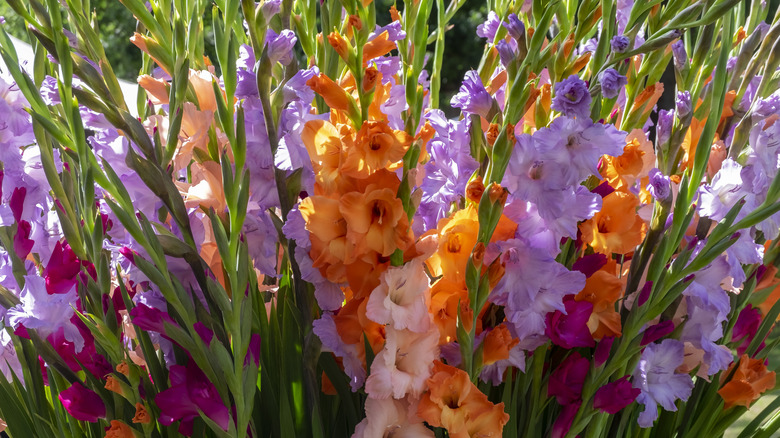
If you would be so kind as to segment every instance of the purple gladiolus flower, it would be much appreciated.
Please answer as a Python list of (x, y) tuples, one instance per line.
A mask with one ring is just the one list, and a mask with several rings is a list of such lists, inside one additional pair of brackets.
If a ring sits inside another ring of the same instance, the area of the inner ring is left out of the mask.
[(192, 432), (192, 420), (198, 416), (200, 410), (226, 432), (229, 428), (230, 416), (228, 409), (223, 403), (215, 387), (197, 366), (191, 364), (186, 367), (179, 365), (171, 365), (169, 376), (171, 383), (170, 388), (157, 394), (154, 401), (161, 411), (159, 419), (160, 423), (167, 426), (178, 420), (182, 421), (179, 428), (179, 432), (189, 436)]
[(496, 50), (498, 51), (501, 64), (505, 67), (509, 66), (509, 64), (517, 58), (517, 54), (514, 48), (508, 42), (504, 40), (499, 40), (496, 45)]
[(627, 83), (627, 79), (625, 76), (621, 75), (614, 68), (608, 68), (599, 75), (599, 79), (601, 86), (603, 96), (609, 99), (616, 98), (620, 92), (620, 91)]
[(512, 13), (507, 16), (508, 22), (502, 22), (502, 24), (507, 30), (508, 34), (518, 42), (525, 38), (525, 28), (524, 23), (520, 20), (516, 14)]
[(676, 106), (676, 114), (678, 118), (683, 118), (689, 114), (692, 109), (691, 96), (689, 91), (685, 90), (686, 91), (678, 91), (677, 93), (675, 102)]
[(649, 171), (649, 182), (647, 189), (654, 198), (660, 201), (667, 199), (671, 194), (671, 182), (669, 177), (664, 175), (658, 168), (654, 168)]
[(477, 35), (482, 38), (487, 38), (488, 43), (492, 43), (495, 37), (497, 31), (500, 25), (500, 21), (498, 16), (494, 11), (490, 11), (487, 18), (485, 22), (477, 26)]
[(688, 61), (687, 55), (684, 42), (682, 40), (678, 40), (672, 44), (672, 50), (674, 62), (674, 65), (677, 70), (682, 70), (685, 66)]
[(632, 387), (642, 390), (636, 400), (646, 408), (639, 414), (638, 422), (641, 427), (651, 427), (658, 416), (657, 404), (669, 411), (676, 411), (675, 400), (679, 399), (686, 401), (691, 394), (694, 383), (688, 374), (679, 374), (675, 373), (676, 368), (682, 364), (684, 359), (684, 343), (671, 339), (666, 339), (659, 344), (651, 344), (646, 347), (642, 354), (632, 379)]
[(474, 70), (470, 70), (466, 74), (458, 93), (452, 99), (450, 104), (454, 107), (459, 108), (464, 112), (478, 114), (486, 119), (493, 104), (493, 99), (488, 92), (483, 84), (478, 72)]
[(628, 376), (624, 376), (616, 381), (608, 383), (597, 390), (593, 403), (594, 408), (613, 415), (621, 410), (633, 402), (641, 392), (638, 388), (633, 388), (630, 382), (628, 382)]
[(266, 42), (268, 45), (268, 55), (272, 64), (279, 62), (285, 65), (290, 63), (293, 58), (293, 54), (292, 50), (297, 40), (297, 38), (292, 30), (286, 29), (282, 30), (278, 35), (272, 29), (268, 29), (266, 36)]
[(59, 393), (58, 398), (67, 412), (74, 418), (79, 421), (96, 422), (100, 418), (105, 417), (106, 413), (105, 405), (99, 395), (83, 386), (80, 382), (76, 382), (69, 388)]
[(564, 303), (566, 312), (565, 314), (559, 310), (546, 315), (546, 328), (545, 332), (554, 344), (561, 346), (568, 349), (579, 347), (593, 347), (595, 342), (588, 328), (587, 323), (593, 310), (593, 304), (587, 301), (575, 301), (573, 295), (567, 295), (564, 299)]
[(622, 35), (616, 35), (611, 39), (610, 44), (613, 51), (617, 53), (622, 53), (626, 51), (630, 45), (630, 41), (629, 37)]
[(664, 144), (669, 140), (671, 133), (672, 126), (674, 118), (674, 111), (670, 110), (661, 110), (658, 114), (658, 120), (656, 126), (656, 134), (657, 144)]
[(589, 360), (581, 356), (578, 352), (574, 352), (569, 356), (551, 373), (548, 384), (548, 397), (556, 397), (557, 402), (561, 405), (567, 405), (580, 400), (584, 383), (590, 367)]
[(552, 109), (560, 112), (569, 117), (589, 118), (590, 110), (590, 104), (592, 100), (588, 90), (587, 84), (575, 74), (554, 85), (555, 96), (552, 101)]

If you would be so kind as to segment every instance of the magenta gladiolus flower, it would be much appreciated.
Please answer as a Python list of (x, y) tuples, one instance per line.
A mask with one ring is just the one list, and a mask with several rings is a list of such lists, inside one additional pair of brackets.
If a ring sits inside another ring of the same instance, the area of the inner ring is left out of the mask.
[(106, 413), (105, 405), (99, 395), (92, 391), (86, 388), (81, 383), (76, 382), (69, 388), (61, 392), (58, 397), (66, 411), (77, 420), (82, 421), (97, 422), (98, 418), (105, 417)]
[(46, 281), (46, 289), (48, 294), (59, 294), (66, 293), (77, 284), (76, 276), (80, 272), (81, 264), (69, 245), (58, 241), (55, 246), (48, 263), (43, 273)]
[(545, 332), (554, 344), (561, 346), (568, 349), (579, 347), (593, 347), (595, 343), (587, 326), (588, 319), (589, 319), (593, 309), (593, 304), (586, 301), (575, 301), (573, 295), (567, 295), (564, 299), (566, 314), (558, 310), (552, 313), (546, 314), (546, 328)]
[(164, 326), (164, 321), (174, 325), (177, 323), (170, 317), (168, 313), (141, 303), (139, 303), (130, 311), (130, 315), (134, 324), (146, 331), (152, 331), (160, 333), (165, 333)]
[(642, 391), (637, 388), (633, 388), (630, 382), (627, 381), (629, 376), (625, 376), (615, 381), (607, 384), (598, 389), (594, 397), (593, 408), (611, 414), (615, 414), (633, 402)]
[(551, 373), (548, 384), (548, 396), (555, 396), (559, 404), (564, 405), (572, 404), (581, 398), (584, 382), (590, 367), (589, 361), (578, 353), (574, 352), (569, 356)]
[(565, 406), (554, 423), (553, 426), (550, 437), (553, 438), (564, 438), (570, 430), (575, 416), (578, 411), (581, 404), (581, 401), (576, 403), (567, 405)]
[(200, 410), (226, 432), (229, 428), (230, 416), (228, 409), (223, 403), (215, 387), (197, 366), (191, 364), (186, 367), (179, 365), (171, 365), (169, 377), (171, 382), (170, 388), (157, 394), (155, 402), (161, 411), (159, 419), (160, 423), (167, 426), (178, 420), (182, 420), (178, 431), (185, 435), (192, 435), (192, 420), (198, 416)]
[(651, 326), (646, 329), (643, 335), (640, 345), (644, 346), (654, 342), (662, 338), (670, 333), (674, 331), (675, 327), (673, 321), (665, 321)]

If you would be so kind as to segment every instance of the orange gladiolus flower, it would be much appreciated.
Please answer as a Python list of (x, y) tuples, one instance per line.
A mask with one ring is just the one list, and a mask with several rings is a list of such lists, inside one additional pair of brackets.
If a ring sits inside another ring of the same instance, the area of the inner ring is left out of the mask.
[(605, 266), (591, 275), (586, 281), (585, 287), (575, 297), (575, 301), (587, 301), (593, 303), (593, 310), (587, 324), (590, 331), (594, 338), (598, 340), (605, 337), (622, 335), (620, 314), (615, 309), (615, 303), (623, 294), (624, 282), (615, 275), (617, 264), (615, 260), (610, 259)]
[(341, 134), (335, 125), (323, 120), (313, 120), (306, 123), (300, 137), (306, 147), (312, 162), (316, 180), (322, 193), (336, 193), (338, 183), (342, 177), (339, 172), (342, 159), (342, 141)]
[[(464, 280), (466, 264), (476, 243), (479, 229), (479, 223), (476, 206), (471, 205), (458, 211), (449, 218), (444, 218), (438, 222), (438, 250), (427, 261), (431, 273), (435, 276), (443, 275), (452, 280)], [(516, 230), (517, 225), (506, 217), (502, 215), (490, 241), (506, 240), (513, 237)]]
[(395, 42), (389, 40), (389, 33), (385, 31), (373, 39), (365, 44), (363, 48), (363, 64), (370, 60), (384, 55), (396, 48)]
[(106, 431), (105, 438), (134, 438), (135, 436), (132, 428), (126, 424), (117, 420), (111, 420), (110, 425), (110, 429)]
[(780, 299), (780, 278), (776, 277), (778, 270), (774, 265), (769, 265), (755, 288), (756, 293), (766, 289), (772, 289), (766, 297), (763, 302), (759, 303), (758, 306), (763, 315), (767, 315), (776, 302)]
[(455, 282), (445, 278), (440, 278), (431, 286), (431, 295), (430, 312), (433, 316), (433, 320), (439, 331), (440, 335), (439, 345), (455, 341), (457, 340), (457, 334), (456, 330), (458, 317), (458, 312), (459, 302), (463, 302), (468, 303), (468, 293), (464, 282)]
[(641, 218), (636, 212), (639, 202), (637, 196), (626, 192), (616, 191), (603, 198), (602, 209), (594, 215), (594, 217), (582, 223), (579, 227), (582, 234), (583, 242), (588, 243), (597, 252), (609, 255), (613, 253), (625, 254), (632, 251), (643, 239), (643, 222)]
[(432, 377), (427, 382), (429, 390), (422, 397), (418, 406), (417, 415), (432, 426), (446, 428), (451, 438), (489, 437), (491, 436), (500, 437), (504, 426), (509, 421), (509, 415), (504, 412), (504, 404), (492, 404), (487, 398), (470, 380), (467, 373), (459, 369), (444, 364), (435, 360)]
[(135, 405), (136, 411), (132, 421), (133, 423), (150, 424), (152, 419), (149, 415), (145, 407), (142, 403), (136, 403)]
[(346, 150), (346, 157), (341, 167), (341, 173), (357, 178), (364, 178), (380, 169), (395, 170), (402, 166), (401, 160), (410, 146), (412, 138), (406, 132), (391, 129), (385, 121), (366, 121), (356, 135), (355, 142)]
[(385, 339), (385, 326), (374, 322), (366, 317), (366, 311), (367, 299), (349, 299), (333, 318), (337, 331), (342, 341), (346, 344), (354, 345), (357, 350), (359, 358), (364, 362), (365, 360), (365, 351), (364, 334), (369, 343), (374, 354), (379, 353), (382, 349)]
[(519, 343), (519, 339), (513, 339), (508, 329), (505, 324), (501, 324), (487, 333), (483, 342), (483, 365), (489, 365), (501, 360), (509, 358), (510, 350)]
[[(754, 401), (758, 399), (763, 392), (775, 386), (776, 376), (774, 371), (769, 372), (767, 369), (763, 359), (750, 359), (747, 354), (743, 354), (740, 360), (739, 365), (733, 375), (732, 379), (721, 388), (718, 392), (725, 401), (724, 409), (728, 409), (736, 405), (741, 405), (747, 407)], [(728, 375), (735, 365), (733, 363), (724, 375)]]
[(412, 242), (408, 220), (401, 200), (396, 197), (396, 193), (391, 189), (371, 185), (363, 192), (350, 192), (343, 195), (339, 201), (339, 210), (346, 222), (347, 232), (346, 236), (350, 247), (354, 247), (359, 254), (368, 250), (373, 251), (388, 258), (397, 249), (405, 250)]
[(627, 145), (624, 147), (623, 154), (618, 157), (606, 156), (602, 157), (602, 163), (600, 171), (601, 175), (615, 190), (628, 191), (629, 187), (634, 185), (637, 179), (645, 176), (652, 166), (654, 160), (653, 147), (640, 131), (641, 139), (632, 131), (627, 140)]
[(354, 104), (354, 100), (350, 101), (352, 98), (346, 91), (335, 82), (323, 73), (309, 79), (306, 84), (316, 93), (320, 95), (324, 99), (326, 104), (332, 109), (342, 111), (346, 111), (350, 109), (350, 103)]

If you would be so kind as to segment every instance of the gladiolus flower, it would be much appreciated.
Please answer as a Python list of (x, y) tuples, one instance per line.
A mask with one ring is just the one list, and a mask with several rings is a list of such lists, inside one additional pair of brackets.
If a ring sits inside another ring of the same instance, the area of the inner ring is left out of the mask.
[(418, 258), (400, 267), (391, 267), (380, 276), (381, 283), (371, 294), (368, 300), (366, 311), (366, 316), (378, 323), (392, 326), (398, 330), (407, 329), (413, 332), (420, 333), (427, 331), (430, 326), (430, 316), (428, 312), (428, 303), (430, 299), (428, 278), (424, 271), (422, 261)]
[(347, 92), (331, 79), (321, 72), (320, 74), (309, 79), (306, 84), (324, 99), (326, 104), (332, 109), (342, 111), (346, 111), (350, 109), (350, 104), (354, 105), (354, 101), (349, 101), (353, 98)]
[(643, 235), (642, 228), (644, 223), (636, 211), (640, 201), (634, 194), (616, 191), (603, 198), (602, 209), (590, 219), (582, 223), (579, 227), (582, 234), (583, 241), (589, 244), (595, 251), (609, 255), (613, 253), (625, 254), (632, 251), (642, 241)]
[(416, 413), (416, 407), (413, 402), (410, 407), (408, 402), (404, 400), (367, 398), (365, 405), (366, 418), (357, 425), (352, 438), (367, 438), (391, 436), (423, 438), (434, 437), (434, 433), (426, 427)]
[(179, 365), (171, 365), (169, 376), (171, 383), (170, 387), (156, 395), (155, 402), (161, 411), (159, 419), (161, 424), (168, 426), (178, 419), (182, 421), (178, 431), (186, 436), (192, 433), (192, 420), (202, 412), (226, 432), (229, 426), (230, 416), (228, 409), (223, 403), (215, 387), (197, 366), (191, 364), (186, 367)]
[(505, 323), (501, 324), (487, 333), (483, 342), (483, 365), (490, 365), (498, 361), (509, 358), (511, 349), (520, 342), (518, 339), (513, 339)]
[(135, 405), (136, 411), (132, 420), (133, 423), (149, 424), (152, 420), (147, 411), (145, 407), (142, 403), (136, 403)]
[(575, 301), (573, 295), (567, 295), (563, 300), (567, 314), (565, 314), (559, 310), (546, 314), (546, 328), (545, 332), (552, 342), (567, 349), (578, 347), (591, 347), (595, 345), (594, 340), (587, 325), (593, 310), (593, 304), (586, 301)]
[(111, 420), (110, 427), (106, 432), (105, 438), (134, 438), (135, 434), (132, 428), (126, 424), (117, 420)]
[(98, 418), (105, 417), (106, 413), (105, 405), (99, 395), (92, 391), (86, 388), (81, 383), (76, 382), (69, 388), (59, 393), (58, 397), (66, 411), (74, 418), (80, 421), (97, 422)]
[(578, 353), (574, 352), (569, 356), (551, 373), (548, 384), (548, 397), (556, 397), (557, 402), (561, 405), (567, 405), (573, 403), (581, 398), (583, 386), (590, 367), (589, 361)]
[(422, 396), (416, 413), (431, 426), (446, 428), (451, 438), (466, 438), (476, 436), (501, 436), (503, 428), (509, 419), (509, 415), (504, 412), (504, 403), (493, 405), (487, 398), (470, 380), (466, 372), (439, 362), (434, 361), (433, 376), (427, 380), (429, 391)]
[(360, 253), (366, 250), (374, 251), (384, 257), (390, 257), (397, 249), (406, 250), (412, 242), (410, 234), (408, 219), (404, 210), (402, 201), (396, 197), (396, 193), (388, 188), (383, 188), (371, 185), (363, 193), (351, 192), (343, 195), (339, 201), (339, 210), (346, 223), (347, 230), (346, 237), (348, 243)]
[(633, 402), (642, 391), (637, 388), (633, 388), (630, 382), (627, 381), (629, 376), (625, 376), (615, 381), (607, 384), (598, 389), (594, 397), (593, 408), (613, 415), (621, 410)]
[(380, 169), (395, 170), (402, 165), (401, 160), (410, 146), (412, 139), (406, 132), (392, 129), (383, 121), (365, 121), (356, 135), (354, 143), (348, 146), (345, 159), (341, 166), (341, 173), (357, 178), (365, 178)]
[[(761, 394), (775, 386), (776, 374), (774, 371), (768, 371), (763, 359), (750, 359), (747, 354), (743, 354), (740, 359), (739, 364), (733, 375), (732, 379), (721, 388), (718, 392), (725, 402), (724, 409), (728, 409), (734, 406), (739, 405), (744, 406), (749, 408), (751, 403), (759, 398)], [(724, 375), (729, 375), (734, 366), (733, 363)]]
[(371, 368), (371, 372), (366, 382), (366, 392), (373, 398), (383, 399), (391, 396), (397, 399), (403, 398), (408, 394), (415, 398), (419, 396), (425, 389), (425, 382), (430, 376), (431, 364), (438, 355), (438, 332), (434, 329), (424, 333), (415, 333), (408, 330), (399, 330), (389, 329), (387, 333), (385, 346), (373, 360)]

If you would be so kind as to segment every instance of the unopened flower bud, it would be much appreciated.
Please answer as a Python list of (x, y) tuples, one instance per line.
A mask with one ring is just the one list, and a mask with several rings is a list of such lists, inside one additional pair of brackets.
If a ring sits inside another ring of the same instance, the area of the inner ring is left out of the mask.
[(488, 143), (492, 146), (495, 142), (499, 134), (500, 127), (499, 125), (495, 123), (491, 123), (487, 132), (486, 133), (486, 138)]
[(372, 91), (375, 88), (379, 78), (381, 78), (381, 74), (379, 72), (374, 66), (366, 68), (366, 69), (364, 74), (362, 88), (365, 93)]
[(625, 52), (628, 48), (630, 44), (630, 38), (624, 35), (616, 35), (610, 40), (610, 45), (613, 51), (617, 53), (621, 53)]
[(508, 190), (505, 188), (494, 182), (490, 186), (488, 189), (488, 195), (491, 203), (495, 204), (500, 202), (500, 205), (505, 205), (508, 195)]
[(676, 102), (676, 113), (677, 117), (682, 119), (690, 113), (692, 109), (691, 96), (689, 91), (685, 90), (686, 91), (678, 91), (677, 94), (675, 104)]
[(345, 62), (348, 62), (349, 56), (349, 49), (347, 41), (340, 34), (336, 32), (331, 32), (328, 36), (328, 42)]
[(485, 189), (483, 182), (479, 179), (476, 179), (468, 183), (466, 190), (467, 199), (475, 203), (479, 203)]
[(483, 262), (486, 248), (483, 242), (477, 242), (477, 243), (472, 251), (471, 258), (472, 263), (477, 267), (481, 266)]

